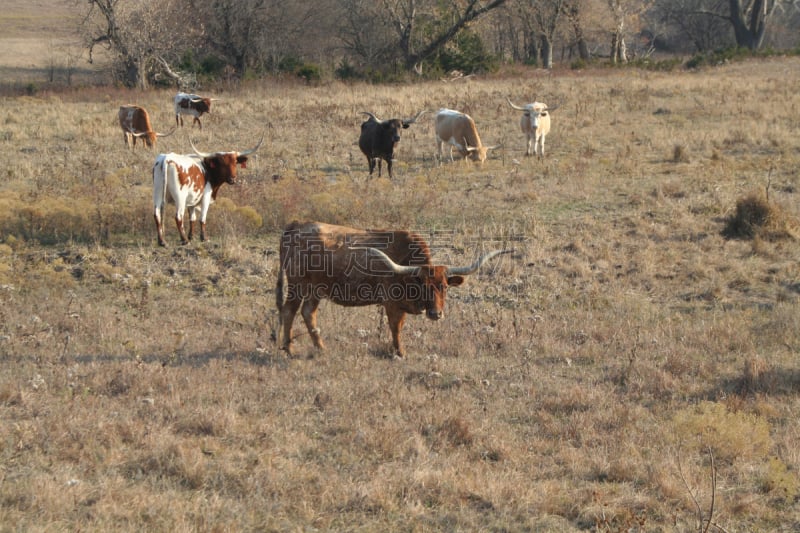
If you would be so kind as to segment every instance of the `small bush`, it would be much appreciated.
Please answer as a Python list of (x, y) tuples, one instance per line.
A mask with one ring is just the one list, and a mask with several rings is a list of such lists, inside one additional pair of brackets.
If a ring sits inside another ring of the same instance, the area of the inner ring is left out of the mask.
[(769, 202), (765, 195), (758, 192), (753, 192), (737, 201), (735, 212), (728, 219), (722, 234), (728, 238), (752, 239), (759, 238), (773, 240), (795, 237), (795, 224), (778, 205)]
[(788, 502), (793, 502), (800, 492), (800, 479), (797, 474), (789, 470), (784, 462), (776, 457), (769, 459), (766, 472), (763, 479), (763, 490), (776, 499)]
[(363, 72), (353, 65), (346, 59), (342, 59), (338, 66), (335, 68), (334, 74), (336, 78), (344, 81), (351, 80), (363, 80), (365, 76)]
[(584, 60), (580, 58), (579, 58), (575, 60), (570, 64), (570, 68), (573, 70), (581, 70), (586, 68), (588, 63)]
[(303, 78), (308, 84), (318, 82), (321, 80), (321, 70), (319, 66), (314, 64), (309, 63), (305, 63), (296, 70), (296, 75), (301, 78)]
[(715, 402), (705, 401), (697, 405), (680, 411), (673, 417), (673, 435), (684, 445), (698, 452), (710, 448), (719, 460), (730, 462), (736, 459), (746, 460), (764, 458), (771, 447), (770, 428), (768, 421), (761, 417), (743, 412), (732, 412), (723, 404)]
[(674, 145), (672, 160), (675, 163), (685, 163), (689, 162), (689, 157), (687, 152), (684, 146), (679, 144)]

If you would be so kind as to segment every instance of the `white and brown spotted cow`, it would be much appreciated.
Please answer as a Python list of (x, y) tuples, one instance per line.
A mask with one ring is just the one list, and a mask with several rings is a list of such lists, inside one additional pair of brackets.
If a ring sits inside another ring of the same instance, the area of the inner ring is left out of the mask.
[[(208, 210), (215, 199), (220, 188), (224, 183), (235, 184), (237, 175), (237, 165), (245, 168), (249, 156), (259, 148), (263, 141), (263, 136), (260, 142), (252, 149), (241, 152), (234, 151), (207, 153), (200, 152), (192, 145), (195, 155), (161, 154), (156, 158), (153, 169), (153, 188), (154, 215), (159, 246), (166, 246), (162, 222), (166, 202), (171, 199), (176, 205), (176, 224), (181, 237), (181, 244), (187, 244), (192, 237), (194, 221), (200, 218), (200, 239), (206, 241), (205, 227)], [(187, 207), (190, 211), (190, 223), (188, 237), (184, 230), (183, 219)]]

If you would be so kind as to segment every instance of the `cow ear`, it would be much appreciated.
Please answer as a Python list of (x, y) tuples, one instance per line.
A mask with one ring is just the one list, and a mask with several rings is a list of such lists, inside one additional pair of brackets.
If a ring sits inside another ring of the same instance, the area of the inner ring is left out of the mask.
[(410, 125), (411, 124), (403, 122), (402, 124), (402, 128), (404, 129), (408, 129)]
[(246, 156), (238, 156), (237, 158), (237, 162), (241, 167), (242, 168), (246, 168), (248, 157)]
[(456, 276), (451, 276), (447, 278), (447, 280), (448, 286), (453, 287), (457, 287), (461, 285), (465, 282), (465, 277), (463, 276), (458, 275)]
[(214, 159), (207, 160), (208, 167), (213, 169), (216, 168), (216, 163)]

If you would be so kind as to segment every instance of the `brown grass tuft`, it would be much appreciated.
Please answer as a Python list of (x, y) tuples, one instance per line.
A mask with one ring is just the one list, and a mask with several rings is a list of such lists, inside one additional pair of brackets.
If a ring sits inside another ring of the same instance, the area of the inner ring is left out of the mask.
[(676, 144), (673, 149), (672, 162), (677, 163), (688, 163), (690, 160), (686, 147), (680, 144)]
[(736, 202), (735, 212), (727, 219), (723, 234), (728, 238), (750, 239), (759, 238), (772, 241), (783, 239), (796, 239), (796, 229), (797, 223), (778, 205), (769, 201), (765, 194), (758, 192), (752, 192)]

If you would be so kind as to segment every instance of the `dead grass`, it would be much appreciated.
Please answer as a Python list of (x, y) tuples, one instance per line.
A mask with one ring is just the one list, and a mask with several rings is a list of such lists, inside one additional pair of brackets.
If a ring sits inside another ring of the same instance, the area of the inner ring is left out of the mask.
[[(235, 187), (224, 186), (209, 216), (209, 242), (180, 247), (174, 226), (167, 225), (168, 249), (156, 248), (148, 185), (155, 152), (126, 150), (115, 117), (119, 103), (135, 102), (148, 108), (157, 130), (173, 123), (169, 92), (138, 93), (105, 88), (4, 99), (0, 119), (0, 156), (5, 162), (0, 215), (0, 425), (0, 524), (12, 530), (376, 530), (695, 531), (698, 513), (689, 488), (707, 511), (710, 483), (707, 447), (719, 455), (715, 521), (728, 530), (790, 531), (798, 527), (798, 387), (800, 242), (774, 233), (796, 221), (800, 155), (796, 131), (800, 93), (798, 59), (775, 59), (689, 74), (588, 71), (474, 79), (466, 83), (383, 87), (337, 84), (311, 88), (271, 81), (209, 91), (220, 98), (201, 131), (187, 127), (159, 141), (158, 151), (189, 151), (189, 138), (202, 150), (249, 147), (265, 132), (265, 143)], [(290, 359), (275, 351), (273, 306), (278, 233), (288, 221), (309, 218), (366, 227), (405, 227), (424, 232), (441, 262), (467, 263), (481, 250), (508, 244), (517, 251), (449, 293), (445, 320), (435, 323), (411, 316), (406, 325), (407, 360), (386, 359), (389, 333), (375, 308), (345, 309), (323, 302), (319, 323), (329, 351), (317, 355), (306, 335), (297, 339), (298, 357)], [(394, 179), (368, 179), (366, 162), (355, 144), (362, 109), (389, 117), (445, 106), (470, 109), (486, 143), (505, 145), (483, 166), (435, 163), (432, 123), (424, 121), (403, 132)], [(545, 161), (523, 158), (524, 144), (504, 97), (527, 94), (558, 103)], [(769, 203), (753, 201), (741, 208), (757, 237), (729, 239), (724, 233), (744, 197), (768, 187)], [(748, 115), (763, 118), (743, 129), (744, 100)], [(763, 226), (751, 216), (767, 205)]]

